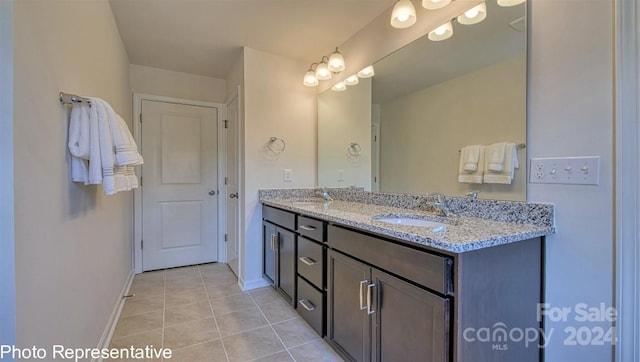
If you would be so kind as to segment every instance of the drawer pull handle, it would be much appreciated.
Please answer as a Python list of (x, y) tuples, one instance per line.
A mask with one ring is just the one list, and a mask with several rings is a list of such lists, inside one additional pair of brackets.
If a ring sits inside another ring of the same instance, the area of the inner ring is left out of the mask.
[(316, 264), (318, 262), (308, 257), (299, 257), (299, 259), (300, 261), (308, 266), (312, 266)]
[(369, 284), (369, 282), (368, 280), (364, 280), (360, 282), (359, 297), (360, 307), (359, 305), (360, 310), (364, 310), (367, 309), (367, 305), (364, 304), (364, 299), (363, 295), (364, 291), (364, 286)]
[(308, 231), (312, 231), (316, 230), (316, 227), (308, 225), (301, 225), (300, 228), (301, 229)]
[(308, 311), (312, 311), (316, 309), (316, 306), (308, 300), (306, 299), (301, 299), (303, 300), (299, 300), (299, 304), (305, 309)]
[(367, 314), (370, 315), (374, 313), (375, 311), (376, 310), (372, 309), (372, 300), (373, 288), (377, 285), (373, 284), (369, 284), (367, 287)]

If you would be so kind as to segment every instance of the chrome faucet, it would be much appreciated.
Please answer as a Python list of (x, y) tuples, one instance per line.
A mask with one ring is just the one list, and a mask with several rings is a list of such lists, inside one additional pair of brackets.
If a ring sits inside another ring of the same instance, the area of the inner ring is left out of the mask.
[(439, 211), (440, 216), (457, 216), (457, 214), (450, 209), (446, 196), (443, 193), (437, 192), (427, 194), (427, 196), (436, 197), (436, 202), (426, 203), (432, 206)]
[(317, 189), (316, 193), (318, 194), (327, 201), (333, 201), (333, 198), (330, 196), (328, 191), (326, 187), (325, 186), (321, 186), (323, 187)]

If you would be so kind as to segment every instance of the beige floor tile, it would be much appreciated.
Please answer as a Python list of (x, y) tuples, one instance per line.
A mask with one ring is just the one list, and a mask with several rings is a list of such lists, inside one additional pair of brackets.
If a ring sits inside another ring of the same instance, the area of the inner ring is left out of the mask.
[(245, 309), (249, 309), (255, 307), (256, 305), (250, 295), (246, 294), (239, 294), (226, 297), (222, 297), (214, 298), (210, 299), (211, 308), (216, 315), (223, 315), (228, 313), (237, 311)]
[(112, 339), (110, 344), (110, 348), (129, 348), (132, 346), (136, 348), (143, 348), (147, 346), (152, 346), (155, 348), (161, 348), (162, 344), (162, 329), (157, 329), (151, 331), (139, 334), (133, 335), (117, 338)]
[(203, 284), (201, 280), (183, 280), (171, 282), (167, 279), (166, 290), (166, 294), (170, 294), (182, 292), (188, 290), (202, 288)]
[(145, 297), (162, 295), (164, 294), (165, 284), (164, 280), (138, 280), (134, 278), (134, 280), (129, 290), (129, 294), (134, 294), (138, 297)]
[(296, 361), (332, 362), (341, 362), (344, 360), (338, 355), (322, 340), (318, 338), (318, 340), (299, 346), (289, 350)]
[(236, 283), (227, 285), (219, 286), (211, 286), (205, 288), (209, 297), (211, 299), (219, 297), (235, 295), (244, 293)]
[(227, 336), (268, 325), (267, 322), (258, 308), (254, 306), (254, 307), (222, 315), (216, 315), (216, 319), (222, 336)]
[(264, 288), (255, 289), (248, 292), (254, 298), (255, 302), (259, 305), (271, 303), (281, 301), (282, 297), (274, 288), (270, 287), (262, 287)]
[(294, 361), (288, 352), (284, 351), (254, 360), (251, 362), (292, 362)]
[(284, 350), (284, 347), (269, 325), (264, 327), (239, 334), (223, 338), (223, 342), (230, 361), (248, 361), (263, 357), (265, 357)]
[(173, 351), (172, 358), (167, 361), (176, 362), (226, 362), (227, 358), (221, 340), (216, 340), (196, 345)]
[(161, 295), (157, 296), (145, 297), (141, 297), (137, 296), (127, 298), (124, 306), (121, 313), (121, 317), (124, 317), (158, 310), (162, 310), (164, 307), (164, 296)]
[(203, 276), (202, 280), (206, 288), (212, 287), (215, 287), (233, 285), (237, 285), (237, 279), (235, 276), (231, 275), (229, 276), (219, 277), (221, 276), (213, 277)]
[(178, 349), (201, 343), (218, 339), (220, 335), (216, 327), (215, 320), (212, 318), (208, 318), (184, 323), (164, 328), (164, 348)]
[(145, 272), (135, 275), (134, 280), (139, 281), (163, 281), (165, 278), (165, 271), (163, 270), (157, 270), (159, 271), (155, 271)]
[(299, 345), (307, 343), (321, 337), (301, 318), (294, 319), (271, 325), (275, 331), (287, 348), (292, 348)]
[(117, 338), (142, 333), (161, 328), (163, 327), (163, 311), (161, 310), (124, 317), (121, 317), (114, 332), (113, 338)]
[(199, 269), (202, 271), (215, 270), (219, 270), (230, 271), (230, 269), (228, 265), (223, 263), (209, 263), (207, 264), (203, 264), (199, 265)]
[(209, 304), (207, 301), (193, 304), (187, 304), (165, 309), (164, 322), (165, 327), (196, 320), (213, 318), (213, 315)]
[(281, 298), (281, 299), (274, 302), (263, 305), (259, 304), (259, 307), (266, 317), (270, 323), (276, 323), (287, 320), (299, 317), (299, 316), (291, 306)]
[(203, 302), (207, 300), (207, 295), (204, 288), (202, 286), (201, 288), (191, 289), (173, 293), (167, 293), (165, 296), (165, 300), (166, 308), (184, 304), (192, 304), (200, 302)]

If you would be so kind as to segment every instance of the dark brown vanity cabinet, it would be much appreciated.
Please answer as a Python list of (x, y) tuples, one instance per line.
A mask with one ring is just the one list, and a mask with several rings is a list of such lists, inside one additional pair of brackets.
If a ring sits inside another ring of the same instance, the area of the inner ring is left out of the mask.
[(319, 220), (298, 215), (297, 224), (297, 230), (299, 234), (297, 241), (297, 271), (298, 277), (297, 281), (298, 293), (296, 310), (320, 336), (325, 336), (326, 320), (326, 294), (325, 290), (326, 284), (326, 258), (327, 248), (324, 242), (326, 238), (326, 223)]
[(289, 303), (293, 305), (295, 300), (296, 266), (296, 234), (290, 230), (295, 230), (295, 214), (281, 210), (265, 206), (263, 209), (263, 275), (280, 293)]
[[(328, 256), (328, 314), (327, 341), (347, 359), (358, 361), (449, 361), (450, 333), (450, 304), (449, 299), (418, 287), (381, 270), (331, 249)], [(347, 242), (354, 240), (350, 238), (342, 241)]]

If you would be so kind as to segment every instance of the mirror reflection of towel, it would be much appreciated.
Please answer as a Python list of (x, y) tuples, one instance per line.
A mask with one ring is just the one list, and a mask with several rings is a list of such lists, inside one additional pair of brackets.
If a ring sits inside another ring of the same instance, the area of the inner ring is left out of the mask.
[(472, 146), (467, 146), (461, 149), (460, 156), (458, 182), (465, 183), (482, 183), (483, 179), (485, 150), (485, 147), (481, 145), (470, 145)]
[[(490, 161), (490, 155), (486, 154), (486, 170), (483, 179), (483, 183), (507, 184), (511, 184), (514, 176), (515, 168), (519, 168), (519, 163), (516, 144), (514, 143), (504, 143), (505, 149), (502, 171), (498, 172), (491, 169), (489, 164), (498, 158), (492, 158)], [(487, 147), (487, 154), (489, 150), (493, 145)], [(500, 151), (500, 146), (496, 148)]]

